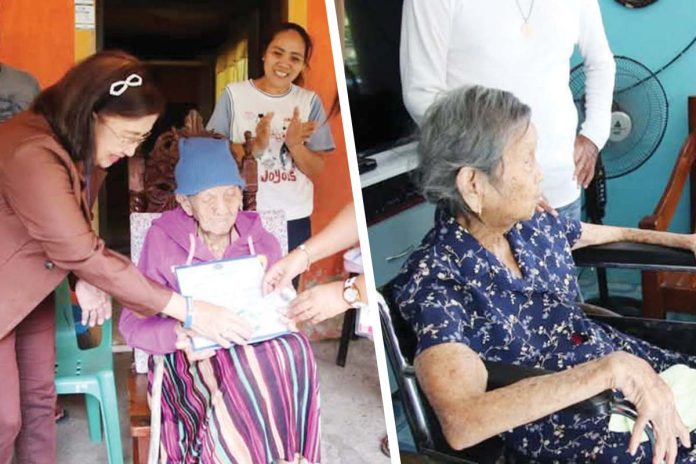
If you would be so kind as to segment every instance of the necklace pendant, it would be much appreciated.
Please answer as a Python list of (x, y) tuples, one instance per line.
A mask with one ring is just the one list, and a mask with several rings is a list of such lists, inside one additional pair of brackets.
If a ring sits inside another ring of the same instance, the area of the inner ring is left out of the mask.
[(531, 26), (528, 22), (524, 21), (522, 25), (521, 30), (522, 35), (526, 38), (531, 38), (533, 34)]

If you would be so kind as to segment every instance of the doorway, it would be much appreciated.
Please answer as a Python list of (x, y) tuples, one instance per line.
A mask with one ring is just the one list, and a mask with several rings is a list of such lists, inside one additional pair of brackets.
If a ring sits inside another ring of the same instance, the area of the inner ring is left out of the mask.
[[(167, 99), (167, 108), (155, 125), (151, 136), (139, 149), (146, 157), (159, 135), (173, 126), (180, 126), (189, 109), (196, 109), (206, 122), (209, 118), (219, 94), (230, 75), (225, 66), (236, 66), (233, 73), (235, 80), (257, 77), (261, 72), (261, 58), (263, 42), (269, 31), (287, 18), (287, 0), (160, 0), (105, 0), (98, 2), (97, 23), (97, 49), (121, 49), (134, 55), (148, 64), (152, 75)], [(125, 254), (129, 254), (129, 203), (127, 163), (117, 163), (109, 171), (105, 185), (100, 194), (100, 233), (110, 247)]]

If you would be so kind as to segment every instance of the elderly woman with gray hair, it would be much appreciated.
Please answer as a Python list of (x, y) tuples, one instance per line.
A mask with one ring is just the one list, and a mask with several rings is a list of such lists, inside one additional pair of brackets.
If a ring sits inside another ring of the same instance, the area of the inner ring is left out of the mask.
[[(530, 109), (508, 92), (472, 86), (445, 93), (429, 110), (424, 121), (419, 148), (421, 189), (428, 200), (439, 205), (435, 224), (394, 281), (394, 293), (401, 313), (413, 326), (419, 342), (415, 363), (417, 377), (437, 415), (449, 444), (456, 449), (466, 448), (498, 433), (513, 450), (536, 459), (566, 462), (650, 462), (696, 462), (696, 456), (688, 456), (692, 437), (676, 411), (672, 391), (656, 373), (678, 363), (696, 366), (696, 358), (666, 351), (587, 318), (577, 304), (577, 285), (571, 249), (617, 241), (635, 241), (696, 250), (696, 236), (587, 224), (536, 211), (542, 173), (535, 159), (536, 131), (530, 120)], [(582, 417), (560, 410), (610, 388), (618, 390), (637, 407), (639, 417), (631, 434), (609, 432), (607, 417)], [(492, 391), (486, 391), (487, 372), (483, 360), (500, 361), (551, 370), (555, 373), (529, 379)], [(647, 421), (653, 423), (656, 439), (653, 449), (639, 442)]]

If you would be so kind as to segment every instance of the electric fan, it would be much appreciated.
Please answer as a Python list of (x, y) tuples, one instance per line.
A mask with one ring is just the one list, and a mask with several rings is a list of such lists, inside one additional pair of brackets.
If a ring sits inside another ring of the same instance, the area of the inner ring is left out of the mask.
[[(664, 88), (654, 73), (640, 62), (626, 56), (615, 56), (616, 68), (609, 140), (598, 156), (594, 179), (586, 191), (585, 200), (587, 216), (592, 222), (602, 224), (607, 200), (606, 180), (623, 176), (639, 168), (653, 155), (663, 138), (666, 129), (668, 117), (668, 102)], [(599, 290), (599, 305), (624, 313), (640, 308), (640, 302), (630, 298), (609, 298), (607, 281), (605, 269), (597, 268), (597, 275)], [(585, 72), (580, 64), (571, 71), (570, 86), (578, 113), (579, 128), (585, 118)]]
[[(606, 201), (606, 191), (605, 180), (623, 176), (639, 168), (652, 156), (663, 139), (668, 119), (668, 103), (665, 91), (659, 80), (651, 70), (636, 60), (623, 56), (615, 56), (616, 68), (611, 120), (611, 126), (609, 139), (599, 155), (597, 172), (593, 184), (587, 191), (586, 207), (589, 218), (594, 222), (602, 223)], [(585, 119), (585, 72), (581, 64), (571, 70), (570, 86), (578, 113), (579, 127)]]
[[(636, 60), (622, 56), (615, 56), (616, 66), (615, 83), (613, 99), (610, 137), (602, 152), (602, 156), (608, 179), (619, 177), (629, 173), (640, 167), (655, 151), (663, 138), (668, 118), (668, 102), (664, 88), (652, 71)], [(580, 65), (573, 68), (570, 78), (570, 86), (578, 112), (578, 120), (581, 125), (585, 118), (585, 75), (583, 67)]]

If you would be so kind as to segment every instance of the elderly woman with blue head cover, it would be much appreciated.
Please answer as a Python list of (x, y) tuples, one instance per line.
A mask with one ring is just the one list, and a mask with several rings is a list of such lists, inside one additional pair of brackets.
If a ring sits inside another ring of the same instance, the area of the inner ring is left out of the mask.
[[(288, 462), (319, 463), (319, 396), (315, 360), (308, 340), (302, 333), (292, 333), (255, 344), (240, 344), (200, 353), (190, 348), (190, 333), (177, 320), (160, 317), (140, 318), (125, 308), (120, 321), (120, 330), (128, 343), (149, 353), (164, 355), (164, 378), (162, 386), (161, 451), (163, 462), (180, 463), (209, 462), (264, 463)], [(275, 237), (265, 230), (257, 213), (240, 210), (244, 184), (226, 141), (210, 138), (182, 138), (179, 142), (179, 159), (175, 171), (177, 207), (154, 221), (146, 237), (138, 266), (149, 277), (173, 289), (178, 288), (173, 266), (255, 255), (264, 255), (271, 264), (281, 257), (280, 247)], [(240, 319), (240, 330), (249, 330)]]
[[(677, 411), (671, 390), (657, 374), (677, 363), (696, 366), (696, 358), (666, 351), (587, 318), (577, 303), (577, 282), (571, 249), (615, 241), (635, 241), (696, 250), (696, 236), (587, 224), (537, 211), (542, 173), (535, 158), (536, 130), (530, 119), (530, 109), (509, 92), (479, 87), (455, 89), (441, 96), (426, 113), (419, 144), (421, 189), (426, 197), (439, 206), (435, 224), (403, 267), (394, 284), (395, 298), (403, 316), (411, 323), (419, 339), (415, 363), (418, 380), (438, 416), (448, 442), (456, 449), (466, 448), (494, 435), (500, 435), (509, 448), (542, 462), (696, 462), (689, 450), (692, 438)], [(639, 416), (632, 434), (609, 432), (607, 416), (585, 417), (561, 410), (607, 389), (616, 389), (635, 405)], [(552, 374), (526, 379), (503, 388), (486, 392), (487, 373), (483, 360), (517, 364), (549, 370)], [(651, 421), (657, 438), (653, 447), (639, 441), (646, 422)]]

